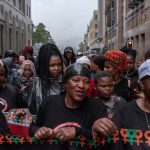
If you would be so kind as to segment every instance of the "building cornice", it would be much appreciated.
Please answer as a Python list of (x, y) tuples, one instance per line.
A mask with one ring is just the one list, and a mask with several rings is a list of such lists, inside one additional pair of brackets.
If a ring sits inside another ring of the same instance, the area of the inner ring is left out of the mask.
[(134, 15), (138, 15), (136, 14), (142, 11), (147, 10), (150, 6), (144, 7), (144, 4), (141, 5), (137, 8), (131, 12), (127, 14), (127, 17), (126, 15), (125, 20), (129, 20), (130, 18), (136, 16)]
[(23, 16), (25, 16), (25, 14), (16, 7), (10, 2), (6, 0), (3, 0), (3, 2), (7, 3), (9, 6), (14, 8), (17, 12)]

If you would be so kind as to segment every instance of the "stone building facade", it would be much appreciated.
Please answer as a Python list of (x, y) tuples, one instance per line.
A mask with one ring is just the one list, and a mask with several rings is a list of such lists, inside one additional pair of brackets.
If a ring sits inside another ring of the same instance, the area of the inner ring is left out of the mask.
[(105, 35), (105, 1), (103, 0), (98, 0), (98, 33), (99, 47), (102, 49), (104, 47), (105, 39), (103, 38)]
[(87, 32), (84, 36), (84, 44), (85, 46), (83, 47), (87, 48), (85, 50), (94, 48), (98, 48), (99, 47), (98, 36), (98, 31), (99, 33), (98, 28), (98, 10), (95, 10), (94, 9), (92, 18), (88, 26), (87, 27)]
[(125, 23), (124, 21), (125, 26), (125, 30), (124, 35), (125, 40), (130, 39), (132, 39), (134, 44), (134, 47), (137, 51), (138, 55), (137, 59), (140, 60), (142, 60), (145, 52), (146, 51), (149, 49), (150, 49), (150, 13), (150, 0), (138, 0), (130, 1), (128, 0), (126, 6), (127, 4), (126, 10)]
[[(120, 4), (123, 4), (118, 2), (122, 0), (105, 0), (105, 33), (104, 37), (105, 43), (104, 45), (110, 49), (115, 49), (113, 48), (119, 49), (119, 47), (123, 41), (123, 18), (122, 14), (123, 10), (122, 7), (124, 7)], [(120, 10), (120, 14), (119, 12)]]
[(32, 29), (31, 10), (31, 0), (0, 0), (0, 54), (3, 55), (7, 50), (11, 49), (18, 53), (19, 52), (26, 46), (28, 45), (32, 45)]
[(110, 49), (120, 49), (124, 46), (126, 45), (128, 39), (132, 39), (133, 41), (133, 48), (137, 50), (137, 60), (142, 60), (143, 58), (144, 52), (149, 49), (150, 33), (150, 0), (102, 0), (105, 1), (105, 33), (103, 39), (105, 47), (106, 46)]

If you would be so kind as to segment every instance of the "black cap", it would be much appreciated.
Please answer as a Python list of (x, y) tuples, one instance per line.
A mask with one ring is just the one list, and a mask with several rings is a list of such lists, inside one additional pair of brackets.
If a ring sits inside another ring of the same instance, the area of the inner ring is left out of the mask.
[(74, 52), (72, 47), (66, 47), (64, 51), (64, 53), (69, 52), (75, 53)]
[(13, 57), (15, 54), (16, 53), (12, 50), (9, 50), (5, 52), (4, 57), (5, 58), (9, 57)]
[(90, 70), (85, 67), (81, 64), (78, 64), (76, 63), (74, 64), (70, 66), (69, 66), (65, 72), (64, 77), (64, 81), (66, 84), (68, 80), (74, 76), (78, 76), (79, 75), (84, 76), (90, 78)]
[(126, 47), (121, 48), (121, 51), (125, 53), (127, 54), (125, 55), (129, 55), (134, 57), (135, 59), (137, 54), (136, 50), (133, 49), (129, 47), (124, 46)]
[(94, 58), (93, 56), (93, 61), (99, 68), (99, 69), (103, 71), (104, 69), (105, 60), (104, 56), (95, 56)]

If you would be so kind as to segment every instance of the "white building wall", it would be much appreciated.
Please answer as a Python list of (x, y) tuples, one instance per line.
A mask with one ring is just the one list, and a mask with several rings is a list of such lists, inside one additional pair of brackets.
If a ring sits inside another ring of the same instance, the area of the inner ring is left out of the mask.
[[(0, 54), (4, 55), (3, 54), (9, 49), (12, 49), (17, 52), (21, 51), (25, 46), (33, 44), (32, 43), (32, 29), (31, 10), (31, 0), (15, 0), (15, 6), (13, 0), (1, 0), (0, 3)], [(30, 12), (29, 14), (29, 9), (26, 7), (30, 8)], [(27, 9), (28, 11), (27, 13)], [(22, 3), (19, 3), (20, 2)]]

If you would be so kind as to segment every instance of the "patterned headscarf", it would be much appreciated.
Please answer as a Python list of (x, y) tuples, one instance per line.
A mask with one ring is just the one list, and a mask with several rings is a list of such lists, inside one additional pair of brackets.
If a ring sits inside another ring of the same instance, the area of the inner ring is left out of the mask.
[(27, 65), (29, 65), (33, 73), (34, 76), (35, 74), (35, 67), (32, 61), (28, 60), (25, 60), (22, 65), (21, 68), (21, 75), (24, 71), (24, 67)]
[(121, 51), (117, 50), (112, 50), (108, 51), (104, 54), (105, 60), (110, 62), (115, 68), (121, 72), (125, 69), (126, 69), (127, 59), (127, 57), (125, 53)]

